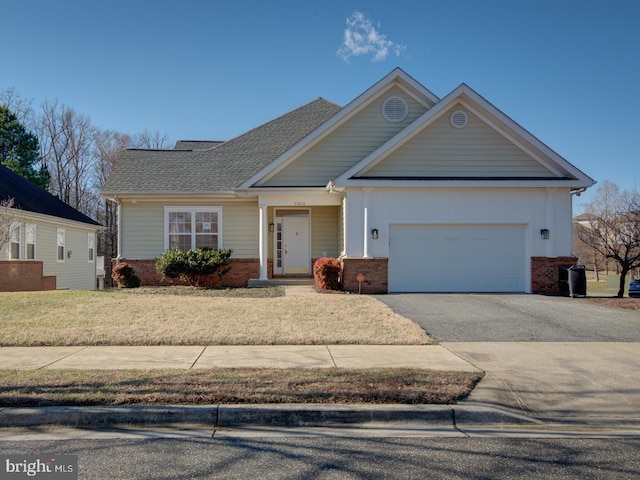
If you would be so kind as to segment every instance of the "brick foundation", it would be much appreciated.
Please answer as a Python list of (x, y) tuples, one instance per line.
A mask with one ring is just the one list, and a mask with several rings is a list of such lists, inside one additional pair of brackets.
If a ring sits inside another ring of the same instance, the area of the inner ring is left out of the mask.
[(56, 276), (43, 276), (43, 261), (24, 261), (10, 260), (8, 261), (0, 261), (0, 291), (7, 292), (30, 291), (56, 290)]
[(569, 267), (575, 265), (577, 261), (576, 257), (566, 256), (568, 257), (531, 257), (531, 293), (553, 295), (557, 295), (561, 294), (560, 285), (559, 273), (560, 267)]
[[(238, 259), (230, 258), (230, 264), (231, 270), (220, 279), (216, 276), (212, 277), (210, 282), (205, 286), (214, 286), (243, 287), (247, 285), (249, 278), (259, 278), (259, 259)], [(159, 286), (178, 285), (183, 284), (180, 280), (170, 281), (162, 279), (157, 271), (155, 259), (123, 259), (119, 261), (128, 263), (134, 270), (136, 275), (140, 277), (142, 286)], [(267, 271), (271, 271), (271, 262)], [(111, 261), (115, 263), (115, 259)]]
[(342, 267), (343, 289), (348, 291), (359, 292), (359, 284), (356, 277), (359, 274), (364, 275), (364, 280), (361, 284), (361, 293), (372, 294), (388, 293), (388, 258), (373, 258), (369, 259), (361, 258), (342, 258)]

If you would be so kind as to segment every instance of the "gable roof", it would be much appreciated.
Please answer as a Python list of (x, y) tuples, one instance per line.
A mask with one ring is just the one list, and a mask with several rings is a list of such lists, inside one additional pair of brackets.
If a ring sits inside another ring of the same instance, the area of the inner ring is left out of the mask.
[(40, 188), (25, 178), (0, 164), (0, 200), (14, 199), (14, 203), (13, 208), (25, 211), (47, 215), (97, 226), (100, 226), (100, 224), (44, 190)]
[(221, 193), (229, 192), (266, 166), (341, 110), (339, 106), (321, 97), (307, 104), (232, 139), (205, 150), (152, 150), (130, 149), (124, 151), (118, 159), (102, 191), (103, 196), (146, 194)]
[(400, 87), (420, 102), (430, 107), (439, 101), (438, 97), (414, 79), (400, 68), (396, 67), (388, 74), (353, 100), (338, 113), (307, 137), (302, 139), (290, 149), (286, 151), (272, 163), (268, 164), (254, 175), (242, 183), (241, 188), (248, 188), (259, 185), (292, 162), (311, 147), (320, 141), (353, 117), (375, 99), (396, 86)]
[[(539, 140), (468, 86), (464, 82), (407, 127), (341, 175), (332, 183), (337, 186), (356, 185), (362, 186), (364, 181), (374, 182), (379, 181), (446, 181), (453, 182), (481, 180), (499, 182), (507, 180), (534, 181), (564, 181), (572, 187), (579, 188), (591, 186), (596, 182)], [(525, 152), (553, 174), (553, 178), (521, 178), (499, 177), (494, 178), (458, 177), (405, 177), (401, 178), (387, 177), (367, 177), (367, 172), (373, 169), (378, 164), (435, 122), (439, 118), (458, 103), (468, 109), (497, 132)]]

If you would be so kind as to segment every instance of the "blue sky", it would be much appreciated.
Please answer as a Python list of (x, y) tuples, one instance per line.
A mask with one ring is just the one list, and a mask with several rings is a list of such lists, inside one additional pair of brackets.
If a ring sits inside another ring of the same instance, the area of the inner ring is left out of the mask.
[[(516, 1), (512, 0), (368, 1), (326, 0), (321, 2), (291, 1), (145, 1), (3, 0), (0, 9), (4, 43), (0, 63), (0, 91), (13, 86), (21, 97), (34, 100), (34, 105), (54, 99), (90, 117), (97, 127), (135, 134), (146, 129), (168, 134), (171, 139), (228, 139), (320, 96), (343, 106), (398, 65), (441, 98), (463, 81), (573, 164), (598, 181), (611, 180), (625, 189), (640, 188), (640, 27), (640, 3), (636, 0), (552, 0)], [(574, 203), (576, 212), (591, 195), (585, 194)], [(345, 45), (345, 30), (354, 41)], [(366, 40), (357, 41), (357, 34), (366, 34)]]

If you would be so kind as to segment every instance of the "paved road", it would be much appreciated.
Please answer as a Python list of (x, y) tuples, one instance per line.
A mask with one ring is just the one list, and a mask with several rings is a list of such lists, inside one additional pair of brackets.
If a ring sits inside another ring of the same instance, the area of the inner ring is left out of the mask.
[(503, 478), (554, 479), (636, 479), (640, 473), (640, 439), (554, 439), (482, 438), (319, 438), (266, 437), (234, 440), (198, 439), (185, 438), (178, 440), (155, 439), (147, 440), (73, 440), (61, 442), (0, 442), (0, 451), (4, 454), (65, 454), (78, 455), (79, 477), (84, 480), (209, 479), (368, 479), (478, 479)]
[(376, 297), (398, 313), (412, 319), (433, 337), (442, 342), (640, 342), (640, 313), (597, 305), (587, 299), (516, 294), (512, 295), (476, 294), (389, 294)]

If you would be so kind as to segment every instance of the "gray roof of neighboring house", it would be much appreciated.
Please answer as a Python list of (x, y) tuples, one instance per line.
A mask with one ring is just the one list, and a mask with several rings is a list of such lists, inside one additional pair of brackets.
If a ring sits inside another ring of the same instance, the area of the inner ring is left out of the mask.
[(225, 142), (222, 141), (197, 140), (178, 140), (175, 145), (173, 149), (180, 150), (205, 150), (213, 148)]
[(112, 171), (103, 189), (103, 195), (147, 193), (197, 193), (229, 191), (238, 186), (269, 164), (341, 110), (339, 106), (319, 97), (311, 102), (228, 141), (219, 144), (205, 150), (151, 150), (129, 149), (122, 153)]
[(0, 164), (0, 202), (12, 198), (14, 199), (13, 208), (25, 211), (43, 214), (93, 225), (100, 226), (100, 224), (46, 191), (37, 186), (25, 178)]

